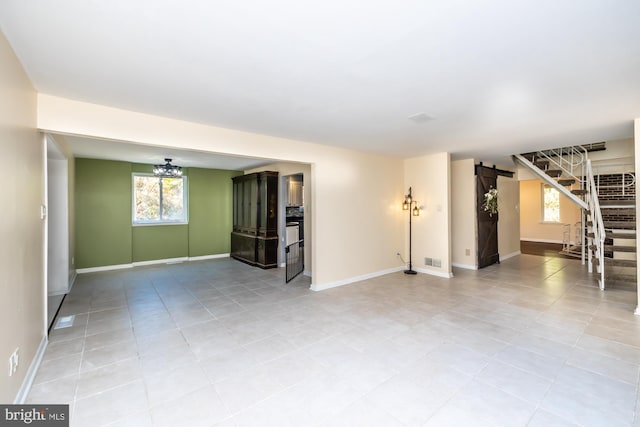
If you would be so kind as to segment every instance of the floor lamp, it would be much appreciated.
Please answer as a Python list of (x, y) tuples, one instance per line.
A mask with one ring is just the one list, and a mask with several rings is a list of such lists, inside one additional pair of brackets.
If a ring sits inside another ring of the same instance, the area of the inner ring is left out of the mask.
[(419, 216), (419, 209), (417, 201), (413, 200), (412, 195), (412, 190), (409, 186), (409, 190), (407, 195), (405, 195), (403, 205), (403, 210), (409, 211), (409, 260), (408, 269), (403, 272), (406, 274), (414, 275), (418, 273), (412, 268), (412, 216)]

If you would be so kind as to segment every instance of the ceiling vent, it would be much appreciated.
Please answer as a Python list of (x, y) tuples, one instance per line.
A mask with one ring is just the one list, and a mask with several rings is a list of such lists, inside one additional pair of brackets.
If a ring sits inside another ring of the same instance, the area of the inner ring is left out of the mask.
[(432, 117), (428, 115), (424, 112), (420, 112), (409, 116), (408, 119), (416, 123), (424, 123), (433, 120), (433, 117)]

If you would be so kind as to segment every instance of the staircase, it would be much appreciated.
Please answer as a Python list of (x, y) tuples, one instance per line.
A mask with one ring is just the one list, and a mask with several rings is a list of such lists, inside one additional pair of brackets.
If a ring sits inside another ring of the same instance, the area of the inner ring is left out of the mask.
[(636, 289), (635, 177), (635, 173), (595, 174), (588, 153), (605, 149), (604, 143), (560, 148), (516, 155), (513, 156), (515, 161), (524, 166), (581, 208), (582, 212), (582, 221), (574, 226), (575, 245), (568, 244), (571, 233), (571, 225), (565, 226), (563, 250), (567, 255), (580, 256), (583, 264), (587, 263), (589, 273), (597, 271), (599, 287), (604, 290), (606, 285)]

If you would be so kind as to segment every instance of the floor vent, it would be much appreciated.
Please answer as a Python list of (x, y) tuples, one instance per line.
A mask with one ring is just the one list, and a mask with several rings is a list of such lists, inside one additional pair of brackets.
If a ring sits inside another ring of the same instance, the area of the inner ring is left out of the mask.
[(69, 316), (65, 316), (58, 318), (58, 319), (54, 328), (55, 329), (60, 329), (65, 328), (72, 327), (75, 319), (75, 315), (71, 315)]

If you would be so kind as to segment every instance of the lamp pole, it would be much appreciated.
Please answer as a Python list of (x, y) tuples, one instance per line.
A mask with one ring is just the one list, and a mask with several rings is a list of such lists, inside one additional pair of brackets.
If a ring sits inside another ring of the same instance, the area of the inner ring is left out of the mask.
[[(409, 191), (405, 198), (403, 205), (403, 210), (409, 210), (409, 268), (403, 272), (406, 274), (413, 275), (418, 274), (412, 267), (412, 216), (419, 216), (419, 209), (416, 201), (412, 197), (412, 190), (409, 186)], [(412, 210), (412, 208), (415, 203), (415, 206)]]

